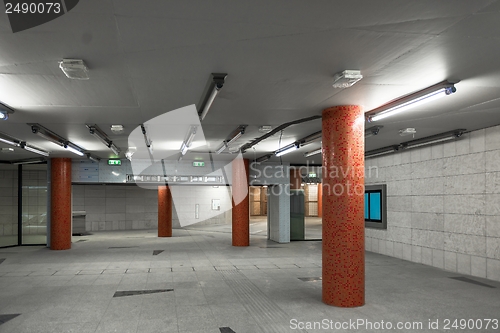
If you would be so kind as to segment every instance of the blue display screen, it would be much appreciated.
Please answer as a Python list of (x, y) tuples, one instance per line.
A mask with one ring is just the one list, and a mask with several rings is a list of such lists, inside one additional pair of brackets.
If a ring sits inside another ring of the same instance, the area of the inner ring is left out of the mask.
[(365, 203), (364, 210), (365, 220), (368, 219), (369, 219), (369, 193), (365, 193), (365, 197), (364, 202)]
[(374, 193), (370, 193), (370, 219), (373, 220), (381, 220), (381, 194), (380, 192), (376, 192)]
[(369, 191), (365, 192), (365, 208), (364, 210), (365, 220), (375, 222), (382, 222), (382, 193), (379, 189), (375, 191)]

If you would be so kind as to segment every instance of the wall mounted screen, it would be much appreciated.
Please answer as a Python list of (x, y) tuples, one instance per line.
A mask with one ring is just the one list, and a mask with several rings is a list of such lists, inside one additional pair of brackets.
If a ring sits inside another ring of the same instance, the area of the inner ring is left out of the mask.
[(369, 185), (365, 187), (365, 198), (364, 196), (365, 204), (364, 214), (365, 216), (365, 227), (380, 228), (385, 229), (387, 228), (386, 219), (386, 184), (382, 185)]

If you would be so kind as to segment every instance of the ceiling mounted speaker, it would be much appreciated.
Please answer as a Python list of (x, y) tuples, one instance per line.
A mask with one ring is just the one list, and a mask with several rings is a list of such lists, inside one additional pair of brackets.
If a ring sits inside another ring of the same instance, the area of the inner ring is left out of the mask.
[(72, 79), (85, 80), (89, 79), (88, 73), (88, 69), (83, 60), (79, 59), (64, 59), (59, 62), (59, 67), (68, 78)]

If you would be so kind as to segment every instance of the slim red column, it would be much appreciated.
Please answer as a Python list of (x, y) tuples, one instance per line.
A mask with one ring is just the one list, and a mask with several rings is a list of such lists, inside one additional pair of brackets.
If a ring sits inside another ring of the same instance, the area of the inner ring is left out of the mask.
[(172, 197), (171, 192), (168, 186), (158, 186), (158, 237), (172, 237)]
[(302, 178), (299, 169), (291, 168), (290, 171), (290, 189), (302, 189), (301, 185), (302, 183)]
[(318, 213), (318, 217), (322, 217), (322, 207), (323, 197), (322, 184), (320, 183), (317, 188), (317, 199)]
[(322, 117), (323, 183), (322, 264), (322, 298), (324, 303), (341, 307), (353, 307), (365, 305), (364, 230), (364, 119), (362, 109), (358, 106), (336, 106), (323, 111)]
[(71, 224), (72, 215), (71, 184), (71, 158), (53, 158), (51, 161), (51, 207), (50, 234), (50, 250), (65, 250), (71, 248), (71, 239), (72, 235)]
[(232, 162), (232, 195), (233, 199), (232, 216), (232, 246), (249, 246), (250, 241), (249, 230), (249, 192), (248, 187), (249, 163), (249, 159), (237, 159)]

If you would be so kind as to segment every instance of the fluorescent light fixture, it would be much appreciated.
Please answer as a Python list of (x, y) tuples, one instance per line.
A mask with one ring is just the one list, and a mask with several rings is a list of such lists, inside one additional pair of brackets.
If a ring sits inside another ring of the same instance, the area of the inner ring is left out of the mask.
[(120, 149), (113, 143), (112, 143), (109, 148), (111, 149), (114, 154), (118, 156), (120, 153)]
[(216, 149), (215, 153), (218, 154), (222, 153), (227, 147), (227, 145), (225, 141), (219, 146), (220, 147)]
[(1, 133), (0, 134), (0, 142), (10, 145), (18, 147), (20, 145), (20, 141), (17, 140), (13, 138), (8, 135)]
[(195, 125), (193, 126), (191, 126), (189, 134), (185, 142), (186, 142), (186, 146), (189, 148), (191, 146), (192, 142), (193, 141), (197, 131), (197, 126)]
[(255, 161), (259, 163), (264, 162), (268, 160), (272, 157), (272, 154), (268, 154), (266, 155), (265, 155), (256, 159)]
[(9, 153), (14, 151), (14, 148), (1, 148), (0, 151), (1, 152)]
[(144, 137), (145, 143), (148, 149), (151, 147), (152, 142), (148, 136), (144, 124), (141, 124), (141, 129)]
[(308, 157), (319, 154), (323, 151), (322, 150), (320, 147), (319, 149), (304, 153), (304, 157)]
[(89, 78), (88, 73), (88, 69), (83, 60), (79, 59), (64, 59), (59, 62), (59, 67), (63, 72), (69, 79), (88, 80)]
[(383, 129), (383, 126), (375, 126), (365, 129), (365, 138), (367, 138), (373, 136), (378, 135), (379, 132), (382, 127)]
[(16, 165), (25, 164), (33, 164), (46, 162), (47, 161), (43, 158), (31, 158), (33, 159), (29, 159), (14, 161), (10, 163)]
[(33, 133), (43, 138), (60, 146), (62, 146), (64, 141), (61, 137), (60, 137), (54, 133), (37, 124), (29, 124), (27, 125), (31, 125), (32, 133)]
[[(227, 148), (241, 137), (245, 132), (245, 130), (248, 125), (239, 125), (237, 129), (233, 131), (227, 139), (222, 142), (222, 143), (215, 151), (216, 155), (221, 153)], [(232, 153), (239, 151), (239, 147), (237, 150), (234, 150), (234, 146), (233, 149), (229, 149), (231, 154)]]
[(365, 159), (379, 156), (388, 154), (393, 153), (399, 150), (400, 146), (401, 145), (393, 145), (395, 146), (390, 146), (377, 149), (371, 151), (365, 152)]
[(120, 154), (120, 150), (109, 138), (96, 124), (92, 125), (86, 125), (89, 130), (90, 134), (91, 134), (98, 139), (107, 147), (112, 150), (115, 155), (119, 155)]
[(303, 146), (316, 141), (322, 138), (322, 131), (318, 131), (300, 140), (299, 139), (300, 145), (301, 146)]
[(455, 84), (447, 81), (442, 82), (422, 90), (403, 97), (389, 103), (385, 105), (370, 111), (367, 114), (367, 120), (371, 122), (380, 120), (390, 116), (395, 115), (417, 106), (433, 101), (442, 97), (450, 95), (456, 92)]
[(28, 145), (24, 142), (22, 142), (20, 146), (23, 149), (46, 157), (49, 156), (49, 153), (45, 151)]
[[(28, 124), (31, 128), (33, 133), (38, 135), (42, 137), (50, 142), (66, 149), (71, 152), (80, 156), (84, 156), (83, 149), (78, 146), (46, 128), (39, 124)], [(26, 147), (25, 149), (29, 150)]]
[(212, 73), (212, 77), (208, 89), (207, 93), (204, 98), (200, 106), (200, 110), (199, 115), (200, 121), (204, 119), (207, 114), (217, 95), (220, 90), (223, 86), (227, 75), (226, 73)]
[(457, 129), (455, 130), (446, 132), (427, 137), (406, 142), (402, 143), (402, 148), (405, 149), (413, 148), (430, 145), (442, 142), (456, 139), (462, 136), (466, 129)]
[(352, 86), (357, 82), (363, 78), (360, 71), (358, 70), (343, 70), (345, 71), (335, 74), (334, 79), (333, 87), (336, 88), (348, 88)]
[(226, 146), (228, 146), (230, 145), (240, 138), (245, 132), (247, 125), (240, 125), (236, 130), (231, 133), (231, 138), (227, 140), (225, 140), (226, 144)]
[(227, 143), (228, 147), (230, 145), (242, 136), (243, 132), (238, 132), (237, 134), (230, 139)]
[(278, 157), (289, 153), (298, 149), (299, 147), (299, 145), (295, 142), (291, 144), (279, 149), (275, 152), (275, 155)]
[(86, 155), (88, 159), (94, 162), (99, 163), (100, 159), (99, 157), (94, 156), (89, 153), (86, 154)]
[(181, 155), (185, 155), (189, 149), (189, 147), (187, 146), (185, 142), (182, 142), (181, 148), (180, 149)]
[(65, 143), (64, 148), (73, 153), (80, 156), (84, 156), (84, 153), (81, 151), (77, 149), (66, 144)]

